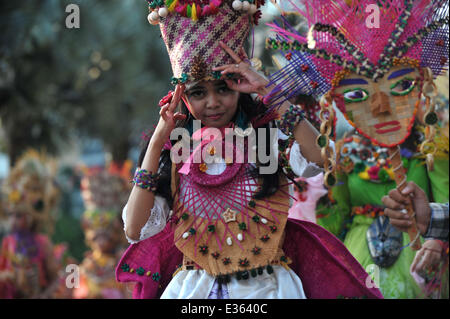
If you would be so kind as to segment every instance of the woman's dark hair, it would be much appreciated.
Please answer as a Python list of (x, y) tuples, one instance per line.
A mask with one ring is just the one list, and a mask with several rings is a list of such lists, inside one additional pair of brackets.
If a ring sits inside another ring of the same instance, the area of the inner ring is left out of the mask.
[[(157, 195), (161, 196), (167, 200), (170, 206), (172, 205), (173, 199), (171, 192), (171, 169), (172, 163), (170, 157), (170, 150), (163, 150), (160, 157), (158, 172), (160, 176), (159, 181), (159, 185), (155, 193)], [(259, 191), (254, 196), (255, 199), (261, 199), (272, 195), (278, 190), (279, 184), (279, 175), (280, 169), (278, 166), (276, 172), (272, 174), (260, 174), (257, 166), (252, 173), (253, 177), (258, 177), (262, 179), (262, 183)], [(265, 113), (266, 109), (264, 105), (260, 102), (255, 101), (249, 94), (242, 94), (241, 92), (238, 102), (238, 110), (236, 113), (235, 118), (240, 109), (244, 113), (249, 121)], [(193, 118), (184, 103), (180, 103), (180, 108), (179, 112), (186, 115), (186, 119), (178, 122), (175, 127), (186, 127)], [(272, 144), (270, 138), (270, 123), (267, 123), (261, 126), (267, 129), (263, 130), (266, 134), (266, 153), (267, 157), (272, 148)], [(150, 137), (144, 144), (140, 153), (137, 165), (141, 166), (150, 141)], [(178, 141), (171, 141), (173, 146)], [(259, 164), (260, 167), (265, 165)], [(256, 130), (257, 135), (259, 130)]]
[[(277, 164), (277, 169), (275, 173), (271, 174), (259, 174), (260, 169), (256, 167), (253, 173), (255, 177), (261, 178), (262, 182), (260, 190), (253, 196), (256, 199), (261, 199), (272, 195), (278, 190), (279, 186), (279, 173), (281, 170)], [(257, 102), (248, 94), (241, 94), (238, 102), (238, 107), (245, 113), (250, 122), (251, 120), (258, 117), (266, 112), (266, 108), (262, 102)], [(261, 128), (266, 128), (263, 130), (266, 134), (265, 139), (266, 143), (265, 148), (266, 152), (265, 156), (269, 156), (272, 149), (272, 142), (270, 138), (270, 122), (262, 125)], [(256, 130), (256, 140), (258, 141), (258, 130)], [(259, 163), (259, 167), (264, 167), (265, 165)], [(270, 161), (266, 164), (270, 166)], [(278, 140), (275, 141), (277, 144)]]

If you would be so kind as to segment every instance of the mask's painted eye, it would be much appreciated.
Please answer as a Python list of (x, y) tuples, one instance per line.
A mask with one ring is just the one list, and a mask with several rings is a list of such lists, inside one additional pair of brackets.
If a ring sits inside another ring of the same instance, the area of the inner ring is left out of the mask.
[(406, 95), (412, 91), (415, 86), (415, 82), (413, 79), (409, 78), (404, 78), (391, 85), (390, 89), (390, 93), (393, 95), (397, 96)]
[(353, 89), (346, 90), (343, 94), (345, 102), (349, 103), (354, 102), (359, 102), (364, 101), (368, 98), (369, 94), (368, 93), (365, 89), (357, 88), (351, 88)]

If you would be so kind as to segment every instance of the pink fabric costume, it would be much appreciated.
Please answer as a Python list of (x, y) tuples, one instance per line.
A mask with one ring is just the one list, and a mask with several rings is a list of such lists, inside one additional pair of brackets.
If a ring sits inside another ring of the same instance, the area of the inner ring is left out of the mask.
[[(366, 284), (369, 280), (366, 272), (337, 238), (319, 226), (309, 222), (289, 219), (286, 228), (286, 237), (283, 247), (284, 252), (292, 259), (291, 269), (302, 279), (304, 290), (308, 298), (317, 299), (352, 298), (383, 298), (378, 288), (368, 288)], [(134, 299), (159, 298), (172, 278), (172, 274), (182, 262), (182, 253), (174, 246), (173, 223), (169, 222), (164, 230), (158, 234), (129, 247), (122, 257), (116, 269), (116, 277), (119, 282), (136, 282), (133, 294)], [(151, 269), (150, 273), (139, 272), (139, 269)], [(138, 269), (130, 273), (129, 269)]]

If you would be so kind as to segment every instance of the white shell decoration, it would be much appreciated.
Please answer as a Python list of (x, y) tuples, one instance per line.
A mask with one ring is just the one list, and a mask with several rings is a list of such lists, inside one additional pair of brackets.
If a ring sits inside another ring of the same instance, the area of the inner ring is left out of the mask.
[(159, 16), (157, 12), (156, 11), (152, 11), (148, 16), (147, 18), (150, 24), (154, 25), (159, 23)]
[(237, 236), (237, 238), (240, 242), (241, 241), (243, 240), (243, 236), (240, 232)]
[(157, 11), (152, 11), (150, 14), (150, 19), (155, 21), (156, 20), (160, 19), (159, 18), (159, 15)]
[(161, 7), (160, 9), (159, 7), (158, 14), (159, 16), (164, 18), (165, 16), (166, 18), (169, 12), (167, 8), (165, 7)]
[(250, 8), (250, 3), (247, 1), (243, 1), (242, 4), (242, 10), (244, 11), (248, 11)]
[(257, 10), (258, 10), (256, 5), (254, 4), (250, 4), (249, 12), (251, 15), (255, 14)]
[(185, 232), (182, 236), (183, 239), (187, 239), (189, 237), (189, 233), (187, 232)]
[(258, 10), (256, 5), (254, 4), (250, 4), (250, 2), (248, 1), (235, 0), (232, 2), (232, 6), (234, 10), (239, 11), (245, 12), (252, 15), (256, 13), (257, 9)]
[(267, 224), (268, 220), (264, 218), (262, 218), (261, 221), (263, 224)]
[(233, 238), (229, 237), (226, 239), (226, 243), (230, 246), (232, 245), (232, 239)]
[(241, 10), (243, 5), (241, 1), (237, 0), (235, 0), (234, 2), (233, 0), (232, 6), (234, 10), (239, 11)]

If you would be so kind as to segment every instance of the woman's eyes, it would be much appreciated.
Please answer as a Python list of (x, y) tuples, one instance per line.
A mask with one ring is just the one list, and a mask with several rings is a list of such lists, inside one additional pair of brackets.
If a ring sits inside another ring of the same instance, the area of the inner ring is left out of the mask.
[(196, 98), (203, 97), (205, 93), (203, 90), (195, 90), (190, 92), (189, 92), (188, 96)]
[(390, 93), (397, 96), (401, 95), (405, 95), (411, 92), (412, 90), (415, 86), (415, 82), (413, 79), (409, 78), (404, 78), (391, 85), (390, 89)]
[[(190, 97), (197, 98), (203, 98), (205, 95), (206, 97), (207, 91), (205, 90), (193, 90), (188, 93), (189, 98)], [(220, 94), (227, 93), (231, 91), (228, 87), (229, 86), (223, 85), (225, 86), (220, 86), (215, 88), (216, 92)]]
[(365, 101), (368, 97), (369, 95), (367, 91), (363, 89), (359, 88), (353, 88), (355, 89), (350, 89), (345, 91), (343, 94), (346, 103), (347, 102), (358, 102)]
[(219, 93), (225, 93), (231, 91), (228, 87), (228, 86), (225, 85), (225, 86), (218, 87), (217, 90)]

